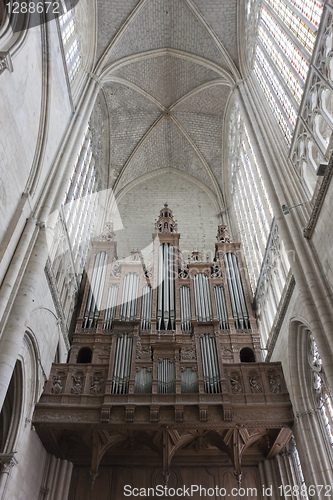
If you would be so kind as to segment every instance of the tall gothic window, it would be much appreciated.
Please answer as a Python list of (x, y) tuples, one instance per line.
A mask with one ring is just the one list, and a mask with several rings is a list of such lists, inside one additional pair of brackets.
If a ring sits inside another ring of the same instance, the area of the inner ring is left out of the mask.
[(95, 164), (92, 151), (92, 139), (89, 127), (87, 127), (72, 173), (70, 180), (67, 187), (62, 208), (62, 213), (63, 219), (66, 225), (68, 237), (71, 245), (75, 269), (78, 274), (82, 273), (86, 258), (90, 239), (94, 224), (94, 215), (97, 202), (97, 193), (95, 193), (96, 181), (96, 175)]
[(71, 0), (61, 0), (62, 7), (64, 14), (59, 17), (59, 21), (65, 55), (68, 74), (70, 82), (73, 81), (81, 65), (80, 45), (80, 41), (75, 29), (75, 21), (73, 7)]
[(257, 48), (254, 64), (254, 71), (259, 81), (266, 98), (273, 113), (279, 124), (286, 141), (290, 146), (301, 101), (318, 28), (323, 10), (322, 2), (318, 0), (264, 0), (259, 28)]
[(262, 179), (255, 154), (245, 125), (242, 119), (237, 105), (233, 108), (229, 131), (229, 159), (231, 163), (231, 188), (235, 209), (235, 213), (241, 241), (249, 274), (252, 291), (255, 290), (264, 256), (273, 216), (271, 205), (269, 201), (266, 189)]
[(323, 419), (325, 426), (331, 445), (333, 445), (333, 408), (332, 397), (327, 384), (324, 370), (322, 365), (322, 361), (319, 354), (317, 346), (311, 334), (310, 336), (310, 342), (309, 361), (313, 374), (313, 386), (315, 391), (316, 397)]

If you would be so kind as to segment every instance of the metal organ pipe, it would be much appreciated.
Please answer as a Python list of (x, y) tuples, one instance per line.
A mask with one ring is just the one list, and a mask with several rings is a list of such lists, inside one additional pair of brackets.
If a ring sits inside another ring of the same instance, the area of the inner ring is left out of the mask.
[(217, 312), (217, 316), (219, 321), (220, 321), (220, 328), (223, 329), (229, 329), (228, 317), (227, 312), (224, 291), (223, 286), (219, 285), (218, 285), (214, 287), (214, 294)]
[(168, 359), (162, 359), (158, 364), (158, 393), (174, 393), (175, 372), (175, 368), (174, 363)]
[(108, 255), (104, 252), (99, 252), (96, 256), (94, 265), (90, 287), (85, 311), (84, 315), (83, 328), (95, 328), (97, 325), (97, 321), (99, 317), (102, 297), (103, 294), (106, 276), (106, 268), (108, 259)]
[(203, 321), (207, 322), (212, 320), (212, 311), (210, 294), (208, 277), (202, 273), (198, 273), (198, 274), (194, 276), (193, 280), (195, 300), (196, 315), (197, 321)]
[(164, 329), (165, 330), (173, 330), (175, 327), (175, 309), (174, 276), (174, 246), (165, 243), (159, 247), (158, 276), (158, 291), (157, 314), (157, 326), (158, 330)]
[(112, 394), (126, 394), (128, 391), (132, 352), (133, 339), (126, 334), (122, 334), (117, 340), (115, 359), (114, 373), (112, 385)]
[(142, 330), (146, 330), (151, 328), (151, 308), (152, 294), (152, 290), (150, 286), (144, 286), (143, 289), (142, 299), (141, 318), (141, 328)]
[(231, 302), (236, 329), (250, 328), (248, 314), (246, 306), (244, 293), (242, 285), (239, 271), (236, 256), (233, 254), (229, 253), (224, 256), (224, 260), (225, 264), (229, 290)]
[(180, 298), (181, 320), (181, 327), (183, 331), (190, 331), (191, 329), (191, 321), (190, 298), (190, 290), (188, 286), (181, 286), (180, 289)]
[(118, 293), (119, 289), (118, 285), (110, 285), (108, 293), (106, 311), (103, 326), (104, 329), (111, 329), (112, 327), (112, 323), (115, 317), (117, 301)]
[(200, 343), (202, 356), (203, 374), (204, 380), (205, 392), (210, 393), (221, 393), (221, 388), (219, 378), (219, 373), (218, 362), (215, 339), (208, 336), (210, 335), (205, 335), (200, 338)]
[(238, 289), (241, 305), (242, 314), (243, 314), (245, 328), (250, 328), (249, 319), (248, 313), (245, 300), (244, 292), (242, 284), (239, 270), (236, 256), (233, 254), (231, 254), (232, 259), (234, 268), (234, 272)]
[(124, 278), (121, 307), (120, 310), (120, 315), (119, 317), (120, 321), (133, 321), (136, 317), (139, 277), (136, 273), (128, 273)]

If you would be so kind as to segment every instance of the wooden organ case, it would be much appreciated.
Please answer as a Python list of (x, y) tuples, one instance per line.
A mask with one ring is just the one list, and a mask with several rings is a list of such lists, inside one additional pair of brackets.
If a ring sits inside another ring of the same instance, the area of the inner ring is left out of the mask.
[(107, 224), (101, 236), (93, 241), (87, 282), (67, 364), (53, 364), (50, 376), (34, 415), (34, 425), (48, 452), (74, 463), (69, 500), (121, 498), (124, 484), (140, 487), (150, 487), (155, 485), (212, 484), (255, 486), (260, 484), (258, 464), (282, 452), (290, 438), (293, 414), (280, 363), (262, 363), (258, 331), (248, 292), (239, 244), (233, 242), (225, 226), (219, 225), (213, 262), (203, 261), (197, 251), (185, 262), (179, 249), (180, 235), (171, 211), (166, 203), (155, 225), (152, 253), (145, 263), (139, 252), (132, 252), (130, 258), (119, 260), (112, 223)]

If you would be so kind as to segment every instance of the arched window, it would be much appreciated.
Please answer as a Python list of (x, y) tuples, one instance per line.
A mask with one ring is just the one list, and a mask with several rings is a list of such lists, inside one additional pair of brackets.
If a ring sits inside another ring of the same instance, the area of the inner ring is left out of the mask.
[(23, 395), (22, 380), (22, 372), (20, 362), (17, 360), (10, 382), (2, 409), (0, 415), (0, 453), (8, 453), (12, 452), (15, 441), (17, 435), (22, 408)]
[(231, 179), (231, 194), (234, 205), (234, 216), (236, 220), (248, 270), (252, 290), (254, 291), (258, 280), (273, 217), (272, 209), (259, 167), (247, 129), (240, 113), (238, 103), (236, 103), (231, 114), (229, 129), (229, 152)]
[(61, 210), (63, 219), (66, 226), (68, 236), (71, 244), (75, 269), (78, 274), (82, 273), (86, 259), (89, 245), (89, 241), (94, 227), (97, 199), (96, 186), (96, 174), (95, 163), (92, 150), (92, 135), (88, 126), (83, 137), (80, 148), (64, 198), (63, 205)]
[(318, 403), (325, 426), (331, 445), (333, 445), (333, 406), (332, 397), (327, 384), (324, 370), (322, 365), (322, 361), (319, 354), (317, 346), (312, 335), (310, 335), (309, 338), (310, 347), (309, 352), (309, 361), (313, 374), (313, 386), (315, 393), (315, 397)]
[(69, 80), (73, 81), (81, 65), (80, 45), (80, 41), (75, 29), (75, 20), (72, 2), (71, 0), (61, 0), (61, 2), (64, 14), (60, 16), (59, 21), (67, 68)]
[(323, 10), (323, 4), (317, 0), (264, 0), (262, 9), (258, 35), (258, 40), (254, 65), (254, 70), (266, 98), (288, 144), (290, 145), (303, 92), (318, 28)]

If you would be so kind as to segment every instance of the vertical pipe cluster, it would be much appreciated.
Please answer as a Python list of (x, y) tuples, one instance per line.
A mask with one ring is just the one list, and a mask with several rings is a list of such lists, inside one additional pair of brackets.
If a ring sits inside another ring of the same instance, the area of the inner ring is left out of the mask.
[(174, 273), (174, 247), (167, 243), (160, 245), (158, 259), (158, 291), (157, 314), (157, 330), (175, 330), (175, 296)]
[(193, 278), (194, 291), (195, 301), (196, 319), (203, 322), (212, 321), (213, 318), (212, 311), (211, 301), (208, 277), (202, 273), (197, 273)]
[(220, 393), (221, 391), (217, 353), (216, 347), (215, 338), (211, 338), (209, 335), (205, 335), (200, 338), (201, 353), (202, 357), (203, 373), (205, 392), (208, 393)]
[(224, 254), (224, 261), (225, 265), (229, 291), (233, 315), (235, 321), (235, 325), (236, 329), (249, 329), (250, 325), (247, 308), (246, 306), (244, 293), (238, 266), (237, 260), (235, 255), (231, 253)]
[(119, 286), (117, 285), (111, 285), (109, 288), (108, 293), (106, 309), (103, 326), (103, 329), (111, 329), (112, 327), (112, 323), (115, 317), (117, 301)]
[(222, 285), (218, 285), (214, 287), (214, 294), (218, 319), (220, 323), (220, 329), (229, 329), (228, 316), (225, 298), (224, 289)]
[(129, 273), (125, 275), (124, 279), (121, 304), (119, 320), (122, 321), (134, 321), (136, 317), (137, 307), (138, 288), (139, 282), (139, 276), (135, 273)]
[(166, 394), (167, 393), (175, 393), (175, 366), (174, 362), (173, 362), (168, 359), (164, 359), (158, 362), (158, 392)]
[(190, 331), (191, 329), (191, 315), (190, 292), (190, 288), (187, 286), (181, 286), (180, 289), (180, 301), (181, 323), (181, 329), (184, 331)]
[(83, 328), (96, 328), (100, 312), (101, 303), (104, 287), (106, 275), (108, 256), (105, 252), (100, 252), (96, 255), (95, 259), (93, 271), (85, 310), (83, 324)]
[(134, 392), (137, 393), (147, 394), (152, 392), (152, 371), (150, 371), (146, 368), (145, 367), (140, 369), (141, 370), (136, 373), (135, 379), (135, 383)]
[(130, 373), (132, 352), (133, 338), (128, 336), (127, 334), (123, 334), (117, 339), (117, 343), (115, 357), (114, 373), (112, 385), (112, 394), (124, 394), (128, 393), (128, 389)]
[(198, 379), (197, 372), (195, 371), (190, 367), (186, 367), (184, 371), (181, 372), (181, 392), (184, 393), (197, 393), (198, 391)]
[(151, 328), (151, 318), (152, 296), (152, 288), (149, 286), (144, 286), (143, 289), (142, 299), (141, 318), (141, 329), (143, 330), (147, 330)]

